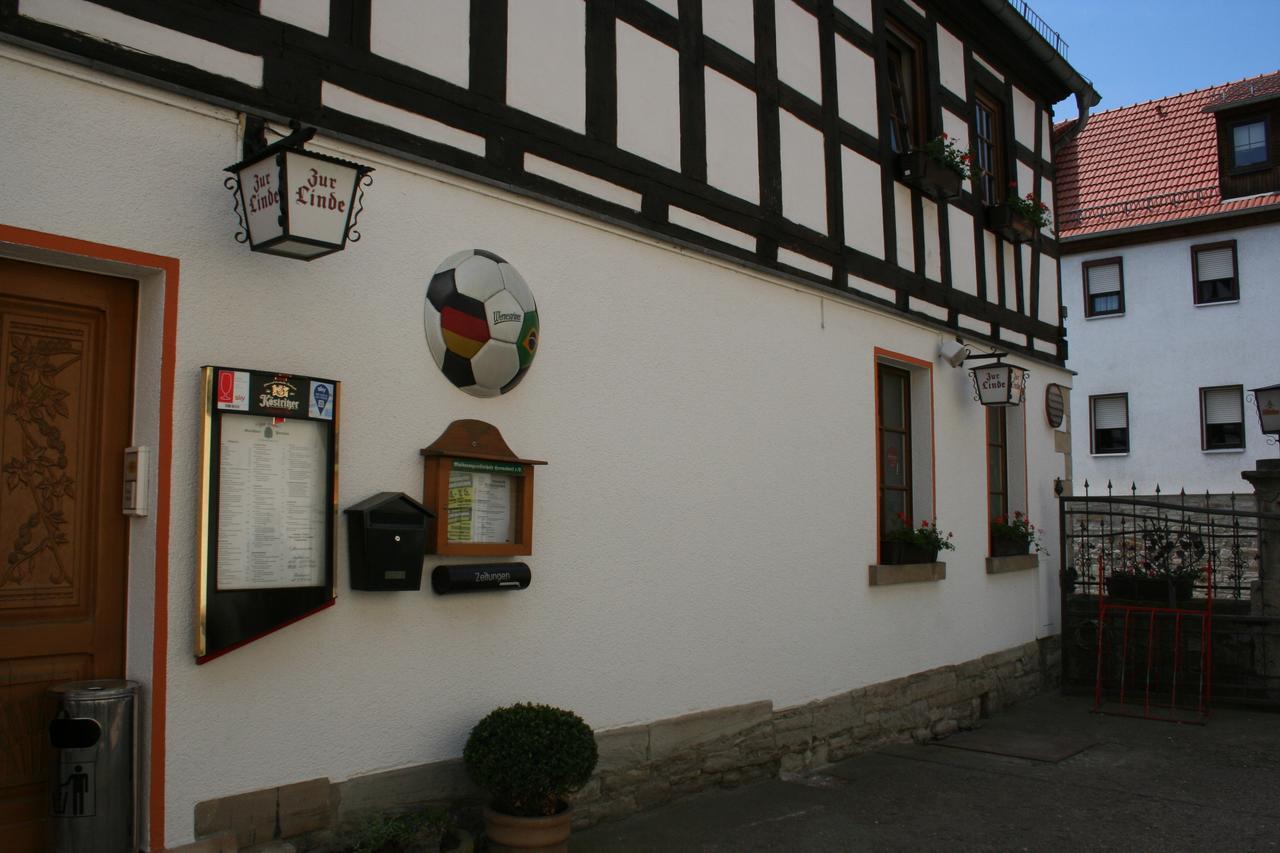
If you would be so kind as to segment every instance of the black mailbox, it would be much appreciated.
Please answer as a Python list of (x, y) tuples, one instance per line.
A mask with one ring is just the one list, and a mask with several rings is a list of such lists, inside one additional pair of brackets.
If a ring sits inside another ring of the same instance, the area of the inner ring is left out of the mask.
[(524, 563), (499, 563), (494, 564), (442, 565), (435, 568), (431, 574), (432, 589), (439, 595), (456, 593), (498, 590), (518, 590), (528, 588), (532, 576), (529, 566)]
[(347, 508), (351, 588), (359, 590), (420, 590), (429, 519), (435, 516), (419, 502), (402, 493), (382, 492)]

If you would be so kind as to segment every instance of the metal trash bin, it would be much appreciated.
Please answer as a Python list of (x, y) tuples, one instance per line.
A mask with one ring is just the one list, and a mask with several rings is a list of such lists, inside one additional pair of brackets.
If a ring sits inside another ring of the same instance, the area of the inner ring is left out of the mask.
[(47, 691), (57, 708), (48, 730), (54, 752), (53, 773), (51, 779), (53, 833), (56, 853), (116, 853), (135, 853), (138, 849), (138, 727), (140, 686), (137, 682), (113, 679), (60, 683)]

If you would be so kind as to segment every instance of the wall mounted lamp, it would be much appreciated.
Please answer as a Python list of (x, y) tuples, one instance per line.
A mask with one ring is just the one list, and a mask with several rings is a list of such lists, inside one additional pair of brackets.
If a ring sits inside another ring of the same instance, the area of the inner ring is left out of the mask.
[(1255, 402), (1262, 433), (1268, 437), (1268, 443), (1276, 443), (1275, 436), (1280, 436), (1280, 384), (1261, 388), (1251, 389), (1249, 393)]
[(348, 239), (354, 243), (361, 238), (355, 226), (363, 207), (363, 189), (372, 184), (372, 167), (306, 150), (302, 145), (316, 134), (314, 128), (303, 129), (296, 121), (289, 124), (293, 132), (268, 146), (254, 145), (255, 134), (260, 138), (263, 124), (258, 118), (246, 122), (245, 159), (224, 169), (232, 175), (223, 184), (233, 192), (241, 229), (235, 236), (236, 242), (247, 243), (252, 251), (309, 261), (344, 249)]
[(975, 391), (975, 399), (985, 406), (1011, 407), (1021, 405), (1024, 399), (1026, 383), (1029, 371), (1017, 365), (1007, 363), (1002, 360), (1008, 353), (994, 352), (985, 354), (973, 354), (965, 357), (965, 361), (980, 359), (994, 359), (993, 363), (974, 366), (970, 369)]

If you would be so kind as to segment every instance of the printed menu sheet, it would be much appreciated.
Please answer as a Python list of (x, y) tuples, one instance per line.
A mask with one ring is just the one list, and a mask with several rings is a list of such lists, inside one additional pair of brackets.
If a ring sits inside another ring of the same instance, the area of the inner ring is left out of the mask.
[(508, 475), (473, 471), (460, 471), (455, 463), (449, 479), (447, 540), (451, 542), (474, 543), (509, 543), (513, 542), (514, 526), (513, 504), (515, 496), (512, 477)]
[(224, 590), (323, 586), (325, 579), (327, 491), (326, 446), (328, 425), (314, 421), (245, 415), (222, 414), (218, 506), (217, 589)]

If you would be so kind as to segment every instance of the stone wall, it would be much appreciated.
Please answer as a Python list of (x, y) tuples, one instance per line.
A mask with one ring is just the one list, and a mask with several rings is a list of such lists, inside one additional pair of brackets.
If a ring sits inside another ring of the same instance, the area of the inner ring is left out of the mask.
[(583, 826), (644, 810), (697, 791), (807, 772), (889, 742), (911, 740), (923, 742), (974, 726), (981, 717), (1058, 683), (1061, 661), (1059, 638), (1055, 636), (961, 664), (938, 668), (793, 707), (775, 709), (770, 702), (757, 702), (596, 733), (601, 757), (594, 777), (575, 799), (575, 826)]
[[(974, 726), (984, 716), (1060, 682), (1062, 648), (1056, 635), (960, 664), (946, 666), (780, 710), (767, 701), (705, 711), (646, 724), (596, 732), (600, 760), (592, 780), (575, 796), (575, 827), (620, 818), (701, 790), (801, 774), (892, 741), (926, 742)], [(352, 778), (336, 784), (320, 779), (202, 802), (196, 806), (196, 832), (203, 840), (182, 849), (213, 853), (286, 837), (299, 850), (330, 850), (363, 818), (377, 812), (399, 812), (428, 805), (448, 805), (473, 818), (482, 799), (458, 759)]]
[[(1212, 514), (1214, 510), (1232, 510), (1244, 513), (1257, 513), (1257, 500), (1254, 494), (1129, 495), (1117, 495), (1117, 503), (1109, 504), (1106, 497), (1092, 496), (1086, 506), (1084, 496), (1071, 497), (1066, 521), (1070, 531), (1066, 553), (1068, 566), (1084, 584), (1079, 588), (1092, 593), (1100, 551), (1106, 556), (1109, 574), (1122, 566), (1128, 553), (1130, 560), (1143, 556), (1143, 530), (1149, 525), (1158, 522), (1175, 532), (1185, 529), (1202, 535), (1215, 568), (1215, 596), (1221, 599), (1249, 599), (1259, 578), (1257, 518), (1238, 517), (1238, 537), (1233, 535), (1232, 516)], [(1132, 497), (1144, 501), (1163, 504), (1158, 507), (1125, 503)], [(1205, 597), (1204, 589), (1197, 589), (1196, 597)]]

